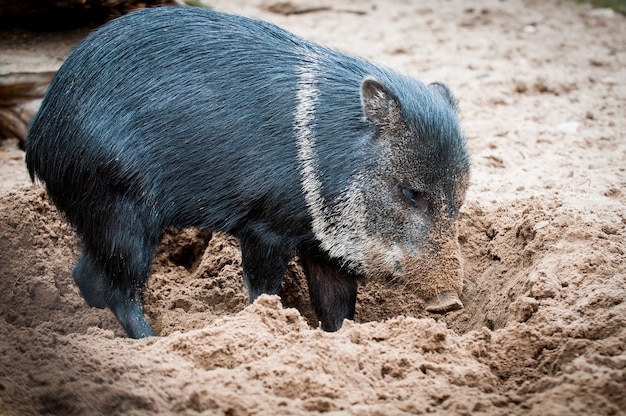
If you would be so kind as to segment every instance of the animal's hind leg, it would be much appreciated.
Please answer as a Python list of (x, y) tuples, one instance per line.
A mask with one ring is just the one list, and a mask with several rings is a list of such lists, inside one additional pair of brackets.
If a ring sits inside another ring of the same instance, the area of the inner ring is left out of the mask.
[(107, 307), (114, 313), (129, 337), (138, 338), (154, 335), (143, 313), (143, 294), (153, 255), (158, 244), (158, 235), (153, 235), (145, 225), (146, 223), (140, 220), (137, 212), (131, 212), (132, 206), (125, 210), (122, 203), (117, 203), (115, 212), (110, 213), (109, 219), (100, 232), (94, 228), (88, 238), (84, 238), (85, 246), (82, 257), (73, 270), (74, 279), (79, 287), (84, 298), (90, 306), (102, 308)]
[(93, 255), (85, 248), (80, 259), (72, 271), (72, 275), (83, 297), (89, 306), (102, 309), (108, 306), (109, 290), (111, 284), (104, 270), (99, 267)]
[(143, 302), (143, 285), (135, 285), (134, 289), (118, 279), (110, 279), (104, 268), (99, 265), (94, 255), (85, 249), (82, 257), (75, 267), (72, 273), (75, 281), (89, 306), (100, 308), (108, 307), (115, 315), (129, 337), (139, 338), (154, 335), (146, 320), (142, 310)]

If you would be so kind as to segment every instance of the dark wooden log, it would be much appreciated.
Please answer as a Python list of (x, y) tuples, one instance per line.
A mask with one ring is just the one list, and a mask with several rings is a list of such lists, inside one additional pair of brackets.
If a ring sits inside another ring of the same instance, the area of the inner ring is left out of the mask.
[(109, 19), (114, 18), (134, 9), (163, 5), (174, 4), (174, 0), (18, 0), (0, 0), (0, 28), (13, 27), (24, 27), (30, 30), (38, 30), (42, 31), (53, 30), (61, 30), (80, 27), (87, 25), (99, 24)]

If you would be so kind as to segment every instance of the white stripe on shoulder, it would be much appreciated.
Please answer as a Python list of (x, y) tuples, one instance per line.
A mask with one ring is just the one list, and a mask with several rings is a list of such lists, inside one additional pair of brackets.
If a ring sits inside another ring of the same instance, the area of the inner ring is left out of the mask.
[(313, 230), (318, 240), (326, 228), (324, 211), (325, 203), (320, 192), (322, 185), (318, 177), (316, 163), (317, 157), (315, 149), (316, 143), (313, 127), (315, 117), (316, 107), (319, 101), (318, 79), (319, 67), (318, 57), (307, 51), (302, 61), (296, 68), (298, 79), (298, 89), (296, 95), (296, 108), (293, 123), (293, 129), (298, 151), (298, 158), (300, 163), (302, 188), (309, 212), (313, 220)]
[(300, 164), (302, 189), (312, 221), (312, 229), (321, 246), (331, 257), (343, 261), (345, 265), (354, 270), (362, 268), (363, 254), (363, 233), (362, 224), (358, 224), (364, 217), (363, 212), (355, 218), (354, 213), (348, 211), (361, 211), (360, 195), (353, 183), (345, 196), (337, 201), (331, 201), (331, 207), (324, 198), (321, 191), (323, 186), (319, 176), (318, 157), (316, 150), (317, 145), (314, 126), (316, 119), (316, 109), (320, 99), (318, 84), (320, 69), (318, 56), (307, 51), (302, 60), (301, 64), (296, 67), (298, 78), (298, 89), (296, 95), (296, 107), (293, 124), (294, 134), (298, 150), (298, 157)]

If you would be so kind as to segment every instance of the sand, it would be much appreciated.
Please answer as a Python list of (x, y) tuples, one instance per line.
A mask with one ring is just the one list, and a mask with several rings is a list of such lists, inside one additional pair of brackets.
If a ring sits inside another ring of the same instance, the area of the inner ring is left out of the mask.
[(338, 333), (325, 333), (316, 328), (299, 265), (291, 264), (280, 298), (264, 296), (251, 306), (243, 287), (237, 241), (223, 234), (203, 235), (193, 230), (167, 234), (155, 260), (146, 296), (145, 313), (158, 336), (142, 340), (127, 339), (110, 312), (87, 307), (69, 274), (81, 250), (71, 229), (48, 202), (42, 187), (30, 185), (16, 140), (3, 141), (0, 154), (0, 415), (288, 414), (377, 415), (438, 414), (626, 415), (626, 106), (626, 18), (567, 1), (451, 1), (423, 4), (407, 1), (345, 1), (297, 3), (295, 10), (267, 2), (211, 1), (216, 8), (269, 20), (309, 38), (393, 67), (426, 81), (444, 81), (455, 91), (472, 158), (472, 180), (459, 222), (459, 240), (464, 260), (464, 309), (441, 317), (423, 312), (423, 302), (405, 285), (371, 281), (360, 288), (355, 322), (346, 322)]

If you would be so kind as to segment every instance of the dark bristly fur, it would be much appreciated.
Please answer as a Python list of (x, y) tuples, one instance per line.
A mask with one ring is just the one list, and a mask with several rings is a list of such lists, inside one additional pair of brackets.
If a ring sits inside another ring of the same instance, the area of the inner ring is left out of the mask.
[(244, 275), (252, 300), (262, 293), (277, 294), (288, 261), (298, 252), (304, 260), (313, 303), (324, 330), (338, 330), (344, 318), (353, 318), (358, 278), (402, 272), (398, 256), (418, 255), (421, 245), (429, 243), (429, 233), (442, 222), (442, 207), (451, 221), (457, 217), (468, 172), (467, 153), (450, 92), (441, 84), (426, 85), (390, 70), (310, 43), (269, 23), (201, 9), (172, 7), (138, 11), (109, 23), (85, 39), (68, 58), (55, 77), (31, 126), (27, 144), (26, 161), (31, 177), (44, 183), (53, 202), (74, 226), (83, 243), (83, 254), (72, 274), (89, 306), (111, 308), (131, 338), (153, 335), (142, 313), (144, 285), (163, 227), (197, 227), (227, 231), (241, 240)]

